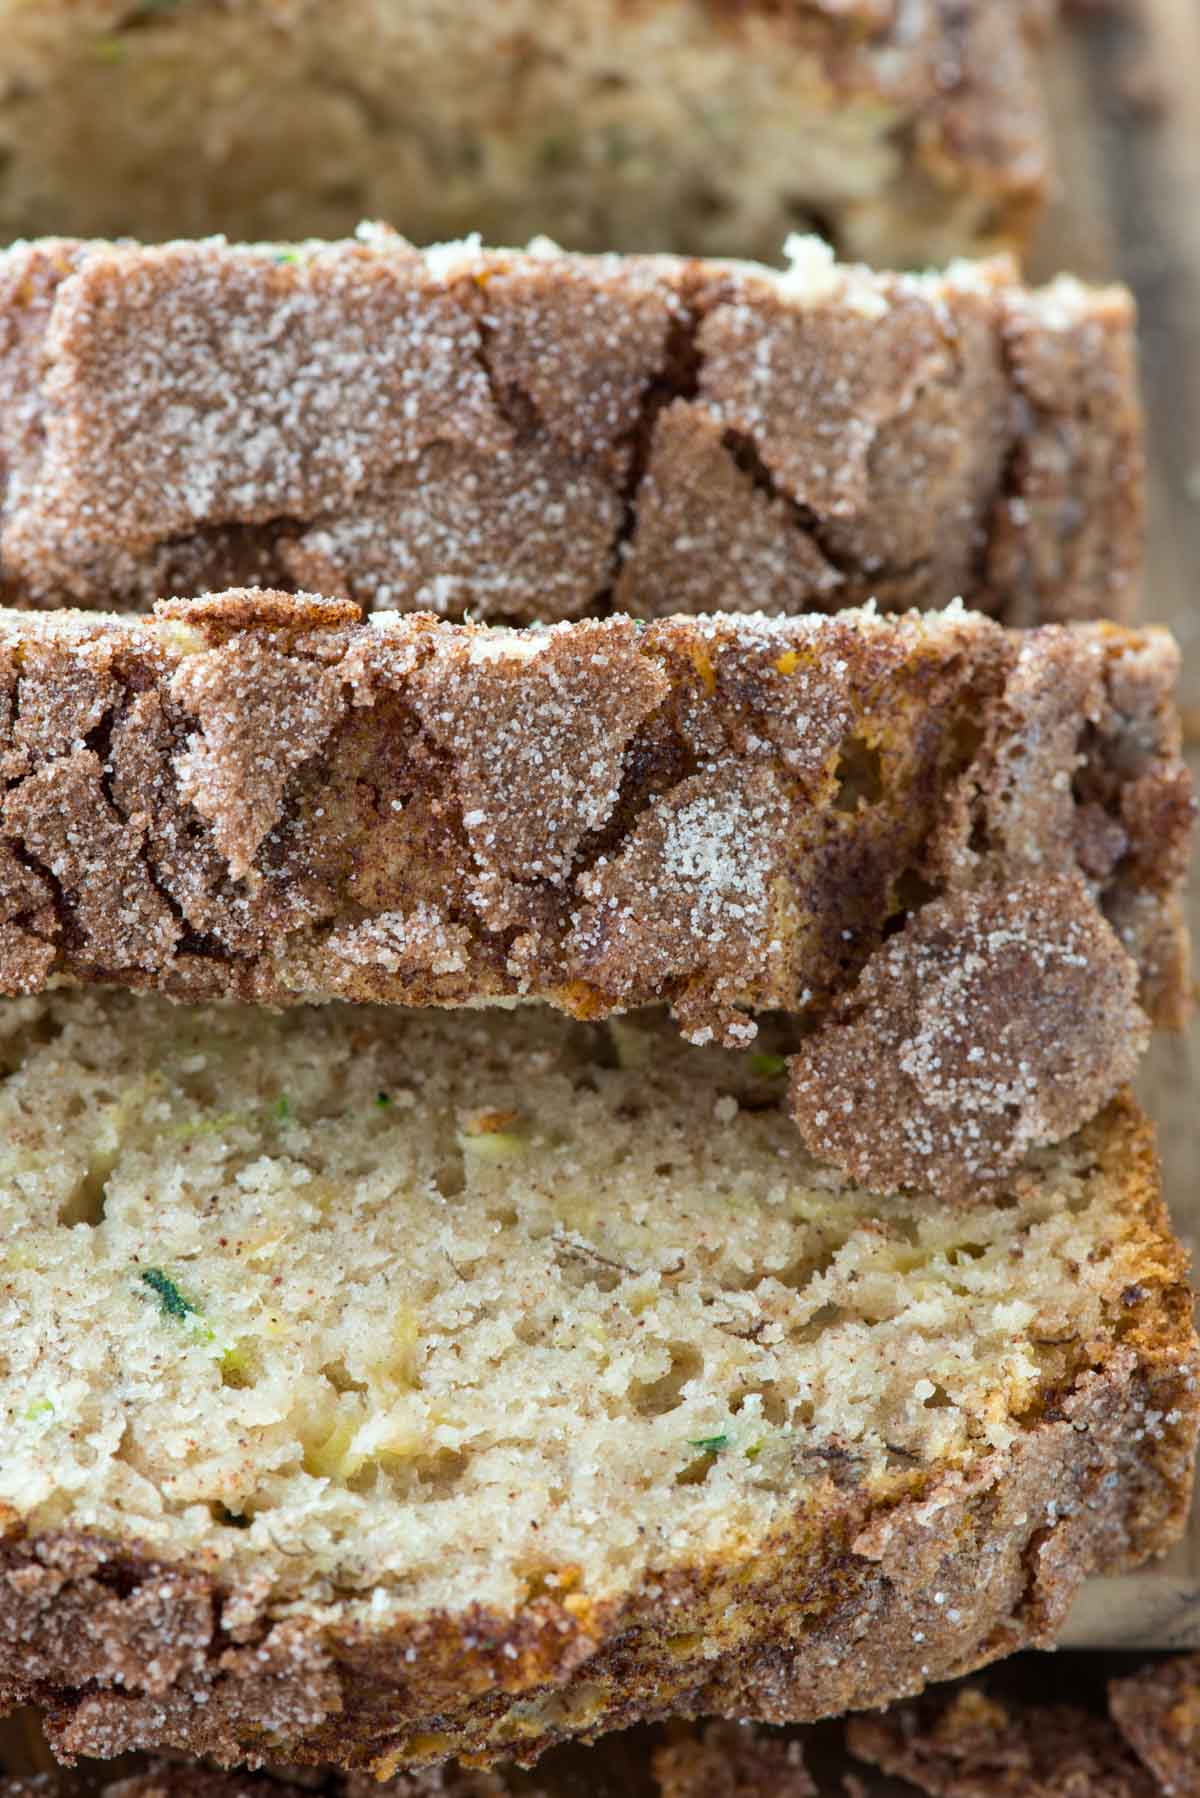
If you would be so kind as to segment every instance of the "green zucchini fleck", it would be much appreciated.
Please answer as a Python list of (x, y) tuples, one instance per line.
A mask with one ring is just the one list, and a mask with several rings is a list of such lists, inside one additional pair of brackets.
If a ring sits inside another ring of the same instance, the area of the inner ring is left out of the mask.
[(139, 1277), (156, 1295), (164, 1315), (181, 1320), (190, 1315), (198, 1315), (196, 1307), (183, 1296), (175, 1282), (159, 1268), (149, 1268), (140, 1271)]

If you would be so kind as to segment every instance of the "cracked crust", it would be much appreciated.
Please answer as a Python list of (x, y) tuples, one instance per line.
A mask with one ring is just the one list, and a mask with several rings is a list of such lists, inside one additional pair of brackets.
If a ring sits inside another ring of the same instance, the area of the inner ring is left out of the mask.
[(793, 1063), (792, 1108), (808, 1146), (858, 1175), (892, 1188), (920, 1185), (932, 1167), (942, 1193), (967, 1198), (1028, 1146), (1060, 1140), (1092, 1111), (1108, 1080), (1131, 1081), (1150, 1034), (1136, 1003), (1137, 970), (1078, 877), (1021, 882), (1006, 892), (963, 892), (929, 903), (868, 964), (858, 984), (834, 1004), (834, 1024), (801, 1048)]
[(375, 228), (356, 241), (285, 249), (180, 242), (155, 248), (48, 240), (0, 253), (0, 588), (11, 604), (144, 609), (156, 598), (247, 585), (342, 594), (366, 607), (525, 623), (626, 611), (643, 617), (721, 610), (831, 611), (875, 599), (887, 610), (943, 605), (959, 595), (1011, 625), (1135, 615), (1140, 584), (1142, 436), (1128, 295), (1063, 280), (1035, 294), (1020, 288), (1008, 263), (957, 265), (944, 275), (891, 276), (836, 266), (816, 240), (799, 241), (788, 273), (739, 264), (481, 250), (469, 243), (423, 253)]
[(204, 0), (139, 9), (117, 0), (2, 0), (0, 25), (0, 231), (6, 240), (48, 230), (162, 238), (182, 231), (273, 238), (341, 235), (364, 217), (390, 218), (418, 242), (438, 242), (477, 228), (504, 244), (546, 231), (576, 249), (660, 250), (772, 258), (801, 217), (853, 254), (882, 265), (929, 267), (970, 251), (1025, 247), (1048, 186), (1050, 146), (1036, 63), (1048, 0), (932, 0), (918, 7), (892, 0), (682, 0), (573, 0), (552, 9), (518, 0), (493, 15), (468, 1), (326, 5), (317, 0), (274, 0), (269, 9)]
[(329, 1763), (390, 1776), (407, 1767), (463, 1755), (528, 1762), (559, 1741), (678, 1714), (799, 1722), (901, 1697), (1030, 1644), (1050, 1645), (1083, 1577), (1132, 1565), (1175, 1540), (1186, 1518), (1197, 1418), (1195, 1344), (1182, 1253), (1172, 1239), (1158, 1192), (1151, 1129), (1126, 1101), (1090, 1127), (1084, 1143), (1133, 1240), (1144, 1245), (1145, 1273), (1123, 1291), (1106, 1324), (1023, 1420), (1010, 1448), (977, 1456), (963, 1466), (900, 1469), (883, 1495), (830, 1472), (813, 1501), (744, 1553), (731, 1543), (695, 1565), (663, 1565), (643, 1587), (603, 1603), (546, 1591), (515, 1612), (392, 1616), (385, 1630), (297, 1600), (281, 1606), (249, 1590), (228, 1592), (203, 1566), (157, 1562), (136, 1544), (68, 1529), (31, 1538), (11, 1511), (0, 1544), (0, 1701), (44, 1705), (54, 1749), (65, 1757), (167, 1746), (229, 1762)]
[(1109, 1711), (1127, 1744), (1150, 1771), (1167, 1798), (1192, 1798), (1200, 1789), (1200, 1655), (1190, 1654), (1151, 1663), (1133, 1675), (1112, 1681), (1109, 1687)]
[[(0, 978), (10, 993), (35, 991), (56, 975), (280, 1004), (337, 998), (419, 1005), (539, 998), (584, 1018), (666, 1000), (692, 1040), (750, 1041), (755, 1009), (803, 1012), (813, 1028), (796, 1064), (796, 1114), (817, 1150), (879, 1186), (916, 1182), (952, 1193), (1001, 1175), (1031, 1145), (1057, 1139), (1094, 1114), (1130, 1074), (1150, 1020), (1174, 1025), (1186, 1010), (1186, 946), (1177, 907), (1193, 809), (1170, 699), (1176, 652), (1165, 635), (1078, 625), (1014, 635), (959, 609), (936, 615), (583, 621), (521, 636), (417, 616), (363, 624), (348, 603), (237, 593), (160, 605), (155, 620), (0, 614), (0, 656), (7, 699), (0, 875)], [(886, 1124), (868, 1095), (899, 1069), (902, 1083)]]

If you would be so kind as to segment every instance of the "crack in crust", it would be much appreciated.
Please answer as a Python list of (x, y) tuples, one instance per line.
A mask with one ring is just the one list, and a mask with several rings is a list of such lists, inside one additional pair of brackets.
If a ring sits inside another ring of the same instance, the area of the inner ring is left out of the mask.
[(961, 1469), (898, 1469), (883, 1492), (827, 1476), (816, 1497), (765, 1541), (691, 1565), (657, 1568), (646, 1588), (600, 1602), (580, 1593), (532, 1598), (517, 1614), (416, 1614), (381, 1631), (296, 1605), (277, 1615), (264, 1588), (222, 1589), (203, 1568), (156, 1561), (137, 1545), (70, 1530), (29, 1537), (15, 1512), (0, 1520), (0, 1703), (44, 1705), (56, 1753), (111, 1756), (130, 1748), (173, 1747), (231, 1762), (329, 1763), (383, 1774), (460, 1755), (529, 1763), (557, 1742), (679, 1714), (802, 1722), (915, 1693), (1029, 1644), (1049, 1646), (1082, 1579), (1098, 1570), (1117, 1571), (1167, 1547), (1186, 1521), (1198, 1413), (1196, 1351), (1182, 1252), (1172, 1240), (1157, 1188), (1151, 1129), (1126, 1100), (1089, 1128), (1096, 1166), (1146, 1245), (1147, 1271), (1078, 1365), (1022, 1424), (1010, 1450), (990, 1452)]
[[(33, 992), (54, 975), (281, 1004), (336, 998), (420, 1005), (537, 997), (584, 1018), (666, 1000), (693, 1041), (749, 1042), (756, 1010), (803, 1012), (815, 1030), (798, 1055), (794, 1102), (809, 1143), (866, 1181), (961, 1193), (1010, 1169), (1029, 1146), (1070, 1134), (1130, 1076), (1150, 1019), (1178, 1023), (1187, 999), (1179, 898), (1192, 806), (1170, 699), (1176, 654), (1164, 635), (1082, 626), (1015, 635), (957, 609), (938, 616), (584, 621), (518, 637), (418, 616), (365, 625), (350, 603), (240, 592), (160, 606), (155, 621), (0, 615), (0, 651), (10, 702), (3, 758), (0, 976), (7, 992)], [(874, 1082), (896, 1089), (895, 1105), (854, 1104)]]
[(644, 617), (719, 610), (825, 611), (875, 598), (887, 610), (943, 605), (959, 594), (1011, 624), (1134, 614), (1138, 602), (1142, 459), (1129, 297), (1064, 281), (1036, 294), (1022, 289), (1003, 261), (921, 278), (836, 267), (809, 243), (788, 275), (748, 265), (459, 249), (422, 255), (388, 232), (365, 239), (282, 251), (205, 243), (146, 248), (47, 240), (0, 254), (0, 462), (0, 587), (11, 604), (144, 608), (156, 597), (245, 585), (340, 593), (367, 607), (533, 622), (625, 611)]

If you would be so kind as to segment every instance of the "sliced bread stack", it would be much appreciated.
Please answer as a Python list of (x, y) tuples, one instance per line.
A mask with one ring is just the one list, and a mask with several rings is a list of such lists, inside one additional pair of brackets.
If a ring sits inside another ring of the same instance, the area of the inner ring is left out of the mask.
[(671, 1715), (801, 1721), (882, 1703), (1055, 1634), (1082, 1579), (1160, 1553), (1183, 1528), (1200, 1408), (1185, 1262), (1160, 1203), (1151, 1130), (1125, 1091), (1152, 1024), (1178, 1024), (1188, 1001), (1180, 890), (1192, 812), (1165, 634), (1137, 627), (1140, 440), (1126, 300), (1064, 283), (1035, 296), (996, 265), (927, 278), (869, 276), (798, 245), (791, 269), (411, 246), (377, 231), (350, 245), (19, 245), (4, 260), (0, 653), (6, 698), (0, 860), (3, 1085), (0, 1089), (0, 1703), (38, 1705), (61, 1756), (171, 1748), (233, 1764), (330, 1764), (388, 1779), (429, 1763), (531, 1761), (553, 1744)]

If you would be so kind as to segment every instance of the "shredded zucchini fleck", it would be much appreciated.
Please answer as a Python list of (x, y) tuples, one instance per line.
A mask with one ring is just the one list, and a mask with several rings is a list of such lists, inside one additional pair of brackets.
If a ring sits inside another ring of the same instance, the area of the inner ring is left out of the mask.
[(194, 1319), (193, 1327), (203, 1341), (214, 1341), (214, 1334), (197, 1309), (182, 1293), (174, 1281), (159, 1268), (148, 1268), (139, 1271), (139, 1279), (155, 1293), (163, 1315), (184, 1323)]
[(196, 1308), (184, 1297), (174, 1282), (160, 1269), (151, 1268), (140, 1271), (140, 1279), (155, 1292), (164, 1314), (180, 1319), (195, 1313)]

